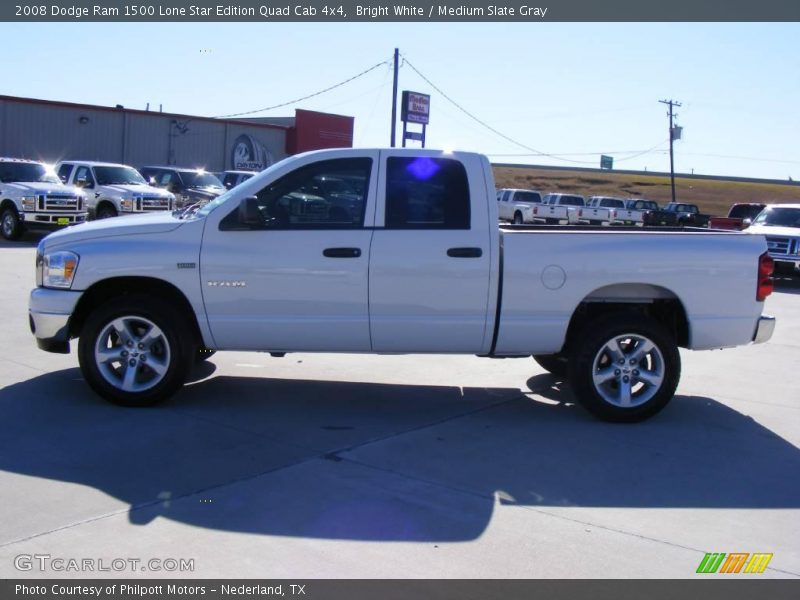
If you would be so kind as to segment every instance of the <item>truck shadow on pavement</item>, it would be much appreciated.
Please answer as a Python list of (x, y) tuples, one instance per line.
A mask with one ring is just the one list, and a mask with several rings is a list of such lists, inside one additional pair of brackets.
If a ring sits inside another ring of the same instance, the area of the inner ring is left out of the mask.
[(378, 541), (462, 541), (476, 539), (489, 525), (496, 503), (544, 507), (798, 508), (800, 503), (800, 450), (747, 416), (707, 397), (677, 396), (664, 412), (648, 422), (630, 426), (606, 424), (593, 419), (574, 403), (569, 388), (549, 374), (529, 379), (529, 390), (408, 385), (217, 376), (195, 381), (169, 402), (151, 409), (125, 409), (108, 405), (90, 392), (75, 368), (46, 374), (5, 388), (0, 397), (0, 469), (16, 474), (85, 486), (56, 489), (32, 501), (26, 489), (7, 487), (0, 495), (8, 522), (38, 509), (44, 519), (52, 502), (65, 524), (92, 518), (85, 506), (98, 503), (96, 489), (128, 504), (128, 520), (141, 526), (161, 517), (198, 527), (255, 534)]

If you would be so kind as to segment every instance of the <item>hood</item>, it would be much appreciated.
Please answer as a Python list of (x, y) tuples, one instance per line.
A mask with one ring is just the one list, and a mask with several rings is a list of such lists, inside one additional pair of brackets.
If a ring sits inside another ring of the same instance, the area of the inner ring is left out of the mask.
[(747, 233), (761, 235), (791, 237), (800, 237), (800, 228), (796, 227), (776, 226), (752, 225), (743, 231)]
[(65, 194), (86, 195), (76, 187), (56, 183), (38, 182), (17, 182), (5, 184), (8, 187), (18, 190), (23, 193), (28, 192), (33, 192), (37, 194)]
[(171, 196), (170, 193), (156, 187), (145, 184), (114, 184), (101, 186), (106, 189), (120, 193), (120, 194), (129, 193), (165, 198)]
[(119, 236), (168, 232), (178, 228), (186, 222), (172, 216), (172, 213), (146, 213), (141, 215), (123, 216), (93, 221), (69, 227), (50, 234), (43, 240), (47, 247), (66, 244), (84, 240)]

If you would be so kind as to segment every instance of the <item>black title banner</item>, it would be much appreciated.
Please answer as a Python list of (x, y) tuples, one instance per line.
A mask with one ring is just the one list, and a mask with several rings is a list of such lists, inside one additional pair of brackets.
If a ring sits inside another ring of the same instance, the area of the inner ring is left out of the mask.
[(23, 22), (142, 22), (146, 21), (193, 22), (534, 22), (659, 22), (800, 21), (800, 2), (793, 0), (674, 0), (668, 2), (652, 2), (640, 0), (532, 0), (532, 4), (520, 0), (474, 1), (453, 2), (422, 0), (417, 1), (291, 0), (284, 1), (242, 0), (230, 2), (215, 0), (167, 0), (152, 2), (129, 3), (106, 0), (53, 0), (46, 2), (21, 1), (1, 4), (0, 20)]

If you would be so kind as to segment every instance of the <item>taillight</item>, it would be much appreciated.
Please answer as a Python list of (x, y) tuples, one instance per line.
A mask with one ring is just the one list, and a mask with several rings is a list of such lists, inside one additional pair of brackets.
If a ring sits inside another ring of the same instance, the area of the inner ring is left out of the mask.
[(610, 215), (612, 219), (616, 219), (617, 214), (616, 210), (612, 210)]
[(763, 301), (774, 291), (774, 282), (772, 276), (774, 268), (774, 260), (765, 253), (759, 257), (757, 287), (756, 301)]
[(534, 207), (533, 210), (533, 214), (538, 214), (538, 207)]
[(583, 210), (581, 209), (579, 209), (578, 214), (579, 217), (582, 217), (583, 215)]

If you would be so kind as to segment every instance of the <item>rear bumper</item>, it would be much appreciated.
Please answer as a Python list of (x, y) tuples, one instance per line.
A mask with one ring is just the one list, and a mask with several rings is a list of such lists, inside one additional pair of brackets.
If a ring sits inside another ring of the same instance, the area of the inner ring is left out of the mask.
[(776, 322), (775, 317), (763, 315), (758, 320), (753, 338), (753, 343), (762, 343), (767, 341), (772, 337)]
[(29, 326), (39, 348), (48, 352), (63, 353), (69, 353), (69, 320), (82, 293), (65, 290), (55, 290), (43, 288), (36, 288), (30, 293), (29, 304)]

